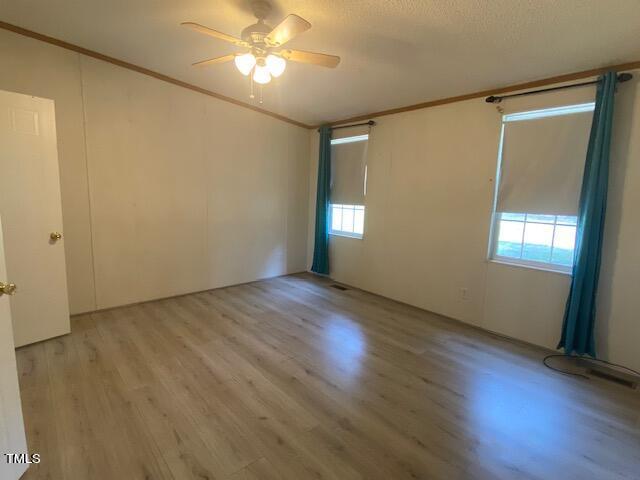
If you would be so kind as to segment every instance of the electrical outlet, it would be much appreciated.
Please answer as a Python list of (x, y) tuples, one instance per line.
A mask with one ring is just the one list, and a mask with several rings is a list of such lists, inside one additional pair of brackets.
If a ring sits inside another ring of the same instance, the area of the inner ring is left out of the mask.
[(462, 287), (459, 289), (460, 299), (465, 301), (468, 300), (468, 290), (466, 287)]

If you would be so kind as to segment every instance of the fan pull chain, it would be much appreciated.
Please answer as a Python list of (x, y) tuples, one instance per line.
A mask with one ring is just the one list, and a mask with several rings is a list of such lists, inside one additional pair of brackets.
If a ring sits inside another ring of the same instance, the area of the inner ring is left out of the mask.
[(261, 84), (259, 87), (259, 104), (263, 104), (263, 87)]
[(253, 68), (249, 75), (250, 79), (250, 99), (254, 99), (255, 98), (254, 91), (253, 71)]

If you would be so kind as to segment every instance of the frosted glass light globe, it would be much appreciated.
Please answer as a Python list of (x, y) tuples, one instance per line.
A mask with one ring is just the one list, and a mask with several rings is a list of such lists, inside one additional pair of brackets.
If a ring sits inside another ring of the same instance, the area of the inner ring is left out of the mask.
[(253, 79), (256, 83), (261, 84), (268, 84), (271, 80), (271, 75), (267, 66), (265, 65), (256, 65), (254, 71), (253, 75)]
[(284, 71), (286, 67), (286, 62), (284, 58), (271, 54), (266, 57), (266, 64), (268, 68), (271, 75), (276, 78), (280, 76)]
[(236, 56), (234, 60), (236, 66), (241, 73), (246, 76), (251, 72), (256, 63), (256, 59), (254, 55), (250, 53), (245, 54)]

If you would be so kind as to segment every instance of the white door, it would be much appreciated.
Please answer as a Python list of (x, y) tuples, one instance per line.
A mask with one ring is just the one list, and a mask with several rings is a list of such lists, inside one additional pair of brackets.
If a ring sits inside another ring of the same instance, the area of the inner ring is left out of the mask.
[(20, 295), (11, 298), (11, 308), (15, 345), (20, 346), (68, 333), (70, 329), (63, 238), (51, 238), (62, 234), (62, 218), (55, 122), (54, 101), (10, 92), (0, 91), (0, 215), (2, 219), (8, 276), (20, 287)]
[[(0, 298), (0, 478), (4, 480), (16, 480), (25, 472), (28, 465), (23, 456), (20, 460), (20, 455), (27, 455), (27, 449), (19, 391), (12, 328), (11, 314), (8, 296), (3, 294)], [(0, 229), (0, 288), (9, 283), (5, 266), (5, 258), (3, 249), (2, 234)], [(17, 454), (9, 458), (8, 454)]]

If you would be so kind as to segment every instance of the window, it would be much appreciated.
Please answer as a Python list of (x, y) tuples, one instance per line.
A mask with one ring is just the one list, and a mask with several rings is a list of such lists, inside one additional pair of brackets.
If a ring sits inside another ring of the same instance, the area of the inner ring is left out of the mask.
[(367, 170), (366, 160), (368, 141), (368, 134), (331, 139), (331, 169), (332, 173), (331, 184), (331, 202), (329, 216), (330, 228), (329, 233), (333, 235), (345, 236), (353, 238), (363, 238), (364, 228), (364, 216), (365, 212), (364, 199), (366, 192)]
[(361, 205), (355, 205), (331, 204), (330, 222), (331, 228), (329, 233), (336, 235), (340, 235), (358, 238), (362, 238), (364, 229), (364, 215), (365, 207)]
[(573, 265), (573, 258), (577, 221), (577, 216), (542, 215), (519, 213), (498, 213), (497, 216), (495, 249), (493, 253), (493, 258), (509, 262), (516, 261), (527, 265), (545, 267), (552, 264), (557, 270), (570, 271)]
[(503, 115), (495, 198), (490, 256), (493, 260), (569, 273), (572, 269), (577, 226), (578, 201), (594, 103)]

